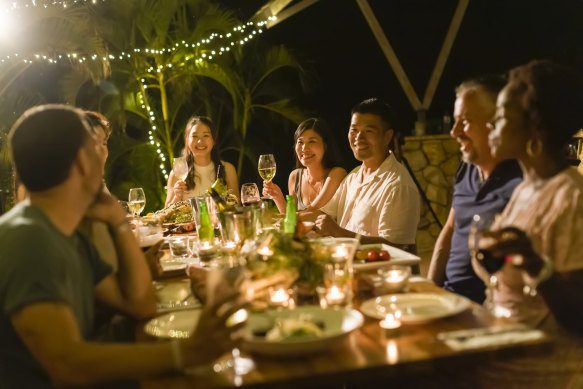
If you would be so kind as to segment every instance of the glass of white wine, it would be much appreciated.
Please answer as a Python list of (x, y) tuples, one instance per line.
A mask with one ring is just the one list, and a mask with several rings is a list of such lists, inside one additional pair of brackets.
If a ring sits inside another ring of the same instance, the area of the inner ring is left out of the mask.
[(185, 181), (188, 175), (188, 165), (186, 160), (187, 159), (183, 157), (173, 158), (173, 170), (174, 174), (179, 180), (184, 181)]
[(276, 163), (273, 154), (266, 154), (264, 155), (260, 155), (258, 163), (258, 170), (260, 175), (264, 181), (270, 182), (275, 175), (276, 171)]
[(134, 216), (139, 216), (141, 212), (142, 212), (144, 208), (146, 203), (146, 199), (145, 194), (142, 188), (131, 188), (129, 192), (128, 201), (128, 205)]

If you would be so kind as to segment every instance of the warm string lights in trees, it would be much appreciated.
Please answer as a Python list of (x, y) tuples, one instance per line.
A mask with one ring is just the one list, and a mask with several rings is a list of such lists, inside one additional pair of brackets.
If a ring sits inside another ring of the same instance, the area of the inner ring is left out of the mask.
[[(193, 55), (186, 55), (180, 63), (169, 63), (147, 67), (144, 71), (153, 75), (176, 66), (184, 66), (186, 62), (192, 62), (198, 64), (211, 61), (216, 57), (227, 53), (237, 46), (242, 46), (263, 32), (263, 28), (270, 20), (275, 20), (276, 16), (270, 16), (267, 21), (253, 22), (249, 21), (245, 24), (234, 27), (232, 32), (222, 34), (213, 33), (208, 37), (197, 42), (188, 42), (184, 40), (176, 43), (172, 46), (163, 48), (136, 48), (123, 51), (116, 54), (109, 53), (105, 55), (94, 54), (81, 54), (76, 52), (62, 53), (37, 53), (30, 55), (15, 53), (0, 58), (0, 71), (2, 64), (17, 62), (27, 65), (37, 62), (43, 62), (51, 64), (57, 64), (64, 61), (82, 64), (88, 61), (98, 61), (109, 62), (126, 61), (135, 56), (145, 57), (153, 59), (161, 55), (173, 53), (179, 50), (193, 50)], [(146, 114), (150, 125), (148, 132), (148, 142), (155, 148), (160, 160), (160, 169), (164, 177), (168, 180), (168, 172), (166, 168), (167, 156), (162, 152), (156, 116), (147, 99), (147, 85), (142, 77), (139, 81), (140, 91), (137, 96), (141, 107)], [(42, 4), (32, 0), (32, 6), (61, 6), (65, 8), (71, 4), (88, 3), (96, 4), (107, 0), (82, 0), (56, 1)], [(26, 7), (30, 5), (13, 6), (13, 9)], [(200, 55), (195, 55), (194, 51), (200, 51)], [(214, 47), (210, 48), (211, 43)]]
[(20, 9), (35, 8), (42, 8), (57, 7), (66, 8), (80, 4), (89, 4), (93, 5), (107, 0), (79, 0), (57, 1), (51, 1), (32, 0), (28, 1), (14, 1), (10, 2), (9, 6), (4, 8), (0, 12), (4, 12), (16, 10)]
[[(222, 44), (218, 44), (216, 49), (209, 49), (201, 53), (200, 57), (190, 56), (186, 56), (183, 60), (198, 63), (212, 60), (215, 56), (224, 54), (228, 52), (235, 46), (241, 46), (248, 42), (263, 32), (262, 28), (269, 21), (262, 21), (257, 23), (251, 22), (233, 28), (233, 33), (229, 33), (223, 34), (213, 33), (207, 38), (194, 43), (183, 41), (174, 44), (173, 46), (159, 49), (151, 48), (136, 48), (121, 52), (115, 55), (110, 53), (105, 55), (94, 54), (80, 54), (76, 52), (65, 53), (43, 54), (36, 53), (31, 55), (27, 55), (20, 53), (14, 53), (0, 58), (0, 64), (15, 61), (19, 61), (25, 64), (31, 64), (35, 62), (43, 61), (52, 64), (56, 64), (63, 61), (82, 63), (89, 61), (108, 61), (112, 62), (130, 59), (134, 55), (154, 56), (174, 52), (179, 49), (195, 49), (200, 48), (205, 49), (205, 45), (207, 45), (218, 38), (224, 41)], [(159, 72), (163, 67), (171, 68), (173, 64), (168, 64), (164, 66), (146, 68), (147, 72), (152, 73)], [(245, 31), (249, 28), (254, 28), (247, 35)], [(272, 20), (276, 17), (268, 17), (268, 20)], [(233, 34), (238, 32), (238, 37)]]

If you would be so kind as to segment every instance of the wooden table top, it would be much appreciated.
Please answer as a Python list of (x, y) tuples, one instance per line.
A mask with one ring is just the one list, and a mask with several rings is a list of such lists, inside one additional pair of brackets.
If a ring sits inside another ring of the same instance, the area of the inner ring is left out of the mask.
[[(536, 352), (543, 352), (548, 343), (548, 339), (541, 341), (462, 351), (453, 350), (437, 339), (437, 335), (441, 332), (475, 328), (487, 328), (495, 326), (510, 326), (514, 324), (506, 319), (496, 319), (480, 306), (473, 303), (472, 308), (452, 317), (436, 320), (423, 324), (403, 326), (398, 337), (387, 337), (380, 327), (377, 320), (366, 318), (363, 326), (351, 334), (343, 341), (331, 349), (321, 353), (290, 358), (281, 358), (242, 354), (251, 358), (255, 364), (255, 369), (243, 376), (235, 377), (232, 369), (219, 373), (214, 372), (210, 366), (182, 375), (177, 374), (143, 380), (140, 386), (145, 389), (168, 389), (210, 387), (314, 387), (333, 386), (340, 387), (347, 383), (356, 383), (360, 385), (366, 382), (378, 384), (379, 380), (386, 380), (406, 382), (407, 377), (438, 373), (446, 366), (454, 364), (479, 363), (489, 358), (497, 358)], [(410, 292), (439, 293), (448, 293), (428, 282), (416, 282), (410, 284)], [(167, 283), (180, 283), (186, 288), (188, 284), (182, 279), (171, 279), (158, 282)], [(139, 329), (137, 336), (138, 340), (151, 339)]]

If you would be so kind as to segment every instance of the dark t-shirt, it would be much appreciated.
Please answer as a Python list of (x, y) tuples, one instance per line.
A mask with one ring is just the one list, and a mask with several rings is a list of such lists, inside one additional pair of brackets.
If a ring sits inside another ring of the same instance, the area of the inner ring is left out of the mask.
[(467, 297), (479, 303), (483, 302), (485, 298), (485, 285), (477, 276), (473, 270), (468, 245), (469, 233), (472, 217), (476, 214), (483, 215), (494, 215), (502, 212), (509, 200), (515, 188), (522, 180), (522, 172), (516, 160), (507, 160), (498, 164), (487, 180), (481, 182), (479, 170), (476, 166), (466, 163), (462, 163), (456, 175), (452, 205), (455, 217), (455, 222), (449, 258), (446, 268), (446, 280), (444, 287), (449, 290)]
[(81, 234), (77, 232), (70, 236), (66, 236), (56, 229), (41, 210), (29, 205), (25, 202), (17, 205), (0, 219), (0, 388), (37, 388), (52, 387), (48, 376), (29, 351), (13, 328), (10, 320), (11, 316), (27, 305), (43, 302), (56, 302), (68, 305), (72, 310), (84, 339), (90, 338), (92, 332), (94, 311), (94, 286), (111, 272), (111, 267), (101, 260), (94, 246)]

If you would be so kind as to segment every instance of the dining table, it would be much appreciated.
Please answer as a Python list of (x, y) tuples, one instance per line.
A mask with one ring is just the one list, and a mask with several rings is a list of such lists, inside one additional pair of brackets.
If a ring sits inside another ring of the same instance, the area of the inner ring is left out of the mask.
[[(254, 366), (248, 373), (239, 375), (232, 368), (220, 369), (231, 356), (227, 354), (217, 362), (185, 371), (141, 380), (140, 387), (144, 389), (168, 389), (222, 387), (269, 388), (305, 388), (309, 387), (358, 388), (382, 385), (389, 386), (425, 386), (429, 382), (456, 382), (456, 372), (467, 371), (485, 364), (490, 360), (510, 359), (524, 355), (544, 354), (552, 344), (552, 339), (539, 331), (532, 336), (513, 336), (517, 324), (509, 319), (495, 317), (481, 305), (471, 302), (463, 311), (450, 316), (415, 324), (404, 324), (396, 334), (389, 333), (379, 325), (379, 320), (366, 316), (362, 325), (336, 344), (322, 351), (298, 356), (281, 355), (277, 356), (248, 353), (243, 346), (241, 354), (252, 361)], [(155, 281), (160, 300), (185, 301), (190, 297), (189, 280), (184, 272), (174, 266)], [(451, 294), (427, 280), (417, 276), (409, 282), (407, 293)], [(145, 333), (143, 321), (136, 327), (136, 341), (165, 341)], [(359, 309), (364, 301), (372, 297), (369, 291), (364, 294), (357, 291), (353, 304), (355, 309)], [(458, 334), (466, 330), (468, 335), (454, 338), (459, 342), (448, 342), (448, 334)], [(481, 342), (465, 342), (480, 334), (485, 339)], [(519, 328), (515, 334), (520, 334), (527, 330)], [(191, 309), (201, 305), (191, 303)], [(495, 341), (489, 342), (488, 335)]]

